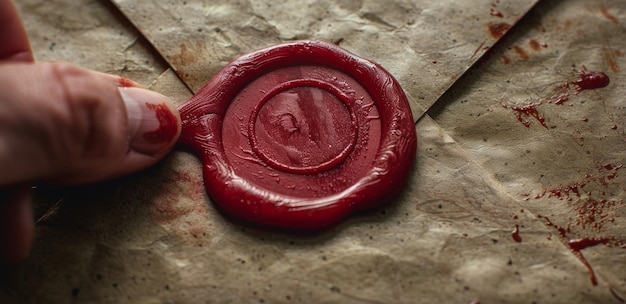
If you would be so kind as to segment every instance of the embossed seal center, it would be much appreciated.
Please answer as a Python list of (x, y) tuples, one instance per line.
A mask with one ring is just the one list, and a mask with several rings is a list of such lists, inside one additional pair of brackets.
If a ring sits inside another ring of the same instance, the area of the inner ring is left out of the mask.
[(331, 84), (320, 80), (310, 79), (299, 79), (283, 83), (275, 87), (262, 98), (250, 116), (248, 128), (248, 135), (252, 149), (256, 155), (269, 165), (281, 171), (303, 174), (316, 173), (331, 169), (344, 161), (356, 144), (357, 134), (357, 126), (356, 117), (352, 110), (353, 99), (348, 96)]

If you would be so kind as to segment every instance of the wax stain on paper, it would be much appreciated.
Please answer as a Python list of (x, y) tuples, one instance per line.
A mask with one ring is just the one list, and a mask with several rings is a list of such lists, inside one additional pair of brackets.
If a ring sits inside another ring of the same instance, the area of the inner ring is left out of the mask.
[[(437, 122), (483, 166), (494, 172), (494, 178), (519, 199), (530, 219), (517, 214), (509, 232), (509, 241), (520, 246), (533, 236), (524, 226), (537, 219), (552, 233), (545, 238), (563, 244), (569, 254), (573, 254), (589, 274), (588, 286), (602, 286), (611, 300), (623, 301), (624, 286), (618, 273), (623, 268), (610, 257), (621, 256), (625, 241), (623, 232), (626, 192), (622, 170), (624, 162), (624, 119), (626, 115), (620, 90), (623, 76), (618, 72), (624, 46), (622, 38), (613, 34), (621, 31), (618, 3), (588, 6), (585, 1), (541, 2), (536, 14), (528, 15), (528, 21), (534, 26), (518, 31), (514, 28), (507, 33), (507, 41), (498, 45), (476, 73), (470, 72), (471, 85), (454, 88), (443, 102), (449, 105), (431, 112)], [(457, 113), (466, 113), (465, 118)], [(592, 14), (582, 13), (585, 9)], [(518, 236), (524, 241), (518, 243)]]
[[(625, 199), (611, 199), (607, 193), (622, 192), (622, 197), (626, 193), (626, 189), (620, 189), (620, 184), (615, 183), (614, 179), (618, 177), (618, 172), (623, 168), (623, 164), (614, 164), (609, 163), (598, 165), (596, 172), (586, 174), (580, 179), (567, 184), (554, 186), (535, 194), (528, 194), (528, 200), (535, 200), (539, 203), (550, 203), (550, 201), (544, 202), (543, 198), (553, 198), (567, 203), (573, 215), (563, 226), (556, 225), (548, 216), (538, 216), (546, 221), (546, 225), (555, 229), (559, 237), (572, 251), (589, 271), (591, 283), (597, 285), (598, 281), (591, 265), (583, 255), (582, 250), (586, 248), (601, 245), (622, 248), (626, 248), (626, 240), (622, 239), (615, 235), (607, 235), (605, 226), (614, 224), (618, 212), (626, 207)], [(570, 237), (572, 234), (579, 237)]]
[(573, 87), (574, 94), (578, 95), (581, 91), (592, 90), (603, 88), (609, 85), (610, 81), (609, 77), (604, 72), (592, 71), (588, 71), (584, 66), (577, 74), (578, 79), (564, 83), (554, 88), (554, 93), (549, 97), (528, 103), (523, 105), (511, 104), (504, 104), (502, 107), (513, 110), (518, 121), (522, 123), (525, 127), (530, 128), (531, 122), (528, 118), (533, 118), (543, 127), (548, 129), (544, 115), (539, 112), (538, 107), (545, 104), (561, 105), (570, 99), (570, 92)]

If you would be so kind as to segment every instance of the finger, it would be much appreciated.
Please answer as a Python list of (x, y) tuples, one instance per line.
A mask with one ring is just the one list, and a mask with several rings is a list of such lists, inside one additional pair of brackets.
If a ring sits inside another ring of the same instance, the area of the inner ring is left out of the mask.
[(180, 133), (180, 117), (172, 101), (160, 94), (137, 87), (134, 83), (116, 76), (93, 72), (70, 65), (57, 63), (38, 63), (34, 64), (0, 64), (0, 164), (0, 185), (31, 182), (38, 179), (63, 184), (91, 183), (123, 175), (143, 169), (154, 164), (172, 149)]
[(33, 243), (34, 223), (32, 209), (32, 199), (30, 189), (24, 186), (13, 187), (0, 190), (0, 263), (15, 263), (24, 259), (27, 255)]
[(0, 60), (7, 61), (13, 61), (32, 62), (34, 61), (27, 35), (14, 4), (11, 0), (0, 0)]

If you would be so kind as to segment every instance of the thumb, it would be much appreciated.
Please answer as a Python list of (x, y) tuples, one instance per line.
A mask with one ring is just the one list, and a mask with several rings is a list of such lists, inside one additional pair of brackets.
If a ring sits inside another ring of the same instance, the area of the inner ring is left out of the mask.
[(0, 65), (0, 156), (0, 185), (22, 184), (37, 181), (44, 181), (61, 184), (77, 184), (90, 183), (120, 176), (143, 169), (154, 164), (172, 149), (180, 133), (180, 117), (172, 101), (160, 94), (141, 88), (132, 81), (116, 76), (86, 70), (68, 64), (56, 63), (40, 63), (32, 64), (6, 63)]

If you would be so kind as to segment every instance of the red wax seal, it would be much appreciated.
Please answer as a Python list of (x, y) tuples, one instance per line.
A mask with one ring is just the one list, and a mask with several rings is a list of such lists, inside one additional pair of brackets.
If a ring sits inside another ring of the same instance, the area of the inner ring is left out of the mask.
[(181, 143), (189, 146), (201, 155), (205, 186), (211, 198), (224, 211), (246, 221), (267, 226), (300, 229), (316, 229), (332, 225), (350, 213), (386, 203), (398, 193), (406, 182), (416, 155), (417, 141), (413, 119), (406, 96), (397, 81), (381, 66), (356, 56), (332, 44), (316, 41), (299, 41), (275, 46), (248, 54), (230, 63), (180, 108), (182, 123)]

